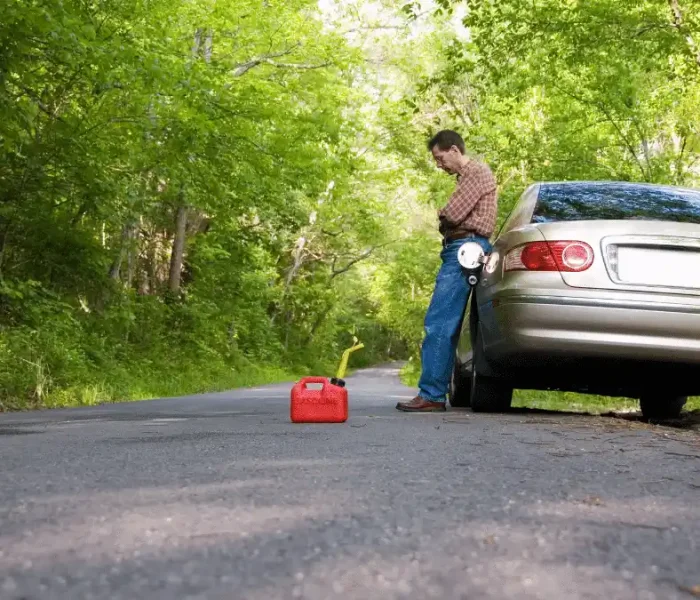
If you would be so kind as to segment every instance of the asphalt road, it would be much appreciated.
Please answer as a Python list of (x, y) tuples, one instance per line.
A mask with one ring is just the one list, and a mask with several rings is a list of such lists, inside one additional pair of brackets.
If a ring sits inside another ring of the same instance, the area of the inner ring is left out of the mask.
[(393, 409), (396, 402), (413, 394), (399, 384), (395, 367), (364, 370), (348, 380), (352, 417), (345, 425), (292, 425), (288, 418), (288, 385), (193, 397), (70, 410), (0, 415), (0, 596), (1, 600), (158, 599), (416, 599), (689, 599), (700, 584), (700, 433), (613, 419), (533, 413), (487, 416), (460, 411), (428, 415), (406, 415)]

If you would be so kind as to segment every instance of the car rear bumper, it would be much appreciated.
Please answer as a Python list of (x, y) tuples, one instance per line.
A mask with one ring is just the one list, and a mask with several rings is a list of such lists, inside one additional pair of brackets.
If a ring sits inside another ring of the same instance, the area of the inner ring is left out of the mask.
[(498, 331), (483, 332), (487, 355), (509, 358), (545, 354), (549, 356), (603, 358), (700, 365), (700, 306), (689, 303), (662, 304), (657, 302), (633, 300), (602, 300), (598, 298), (552, 295), (510, 294), (502, 297), (496, 296), (486, 309), (492, 311)]

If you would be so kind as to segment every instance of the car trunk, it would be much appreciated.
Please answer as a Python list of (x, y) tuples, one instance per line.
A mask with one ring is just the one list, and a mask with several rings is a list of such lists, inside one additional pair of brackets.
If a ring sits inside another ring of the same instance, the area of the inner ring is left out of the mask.
[(578, 288), (663, 292), (667, 294), (700, 295), (700, 225), (690, 223), (638, 220), (604, 220), (539, 223), (537, 227), (547, 241), (564, 240), (584, 241), (592, 247), (595, 255), (593, 265), (584, 272), (562, 272), (561, 276), (567, 285)]

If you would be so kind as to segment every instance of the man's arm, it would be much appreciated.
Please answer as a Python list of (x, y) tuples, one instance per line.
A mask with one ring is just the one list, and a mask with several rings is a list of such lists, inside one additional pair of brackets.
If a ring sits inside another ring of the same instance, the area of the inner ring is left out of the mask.
[(489, 169), (485, 168), (470, 172), (461, 178), (456, 189), (445, 207), (438, 212), (440, 221), (451, 227), (457, 226), (466, 219), (483, 196), (495, 190), (497, 186), (495, 179)]

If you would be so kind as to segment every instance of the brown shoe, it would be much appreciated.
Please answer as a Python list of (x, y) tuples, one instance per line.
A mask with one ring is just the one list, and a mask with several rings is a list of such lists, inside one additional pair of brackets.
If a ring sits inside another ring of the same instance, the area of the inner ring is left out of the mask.
[(443, 402), (437, 402), (429, 401), (417, 395), (414, 399), (406, 403), (397, 403), (396, 408), (401, 411), (406, 412), (442, 412), (446, 411), (446, 404)]

